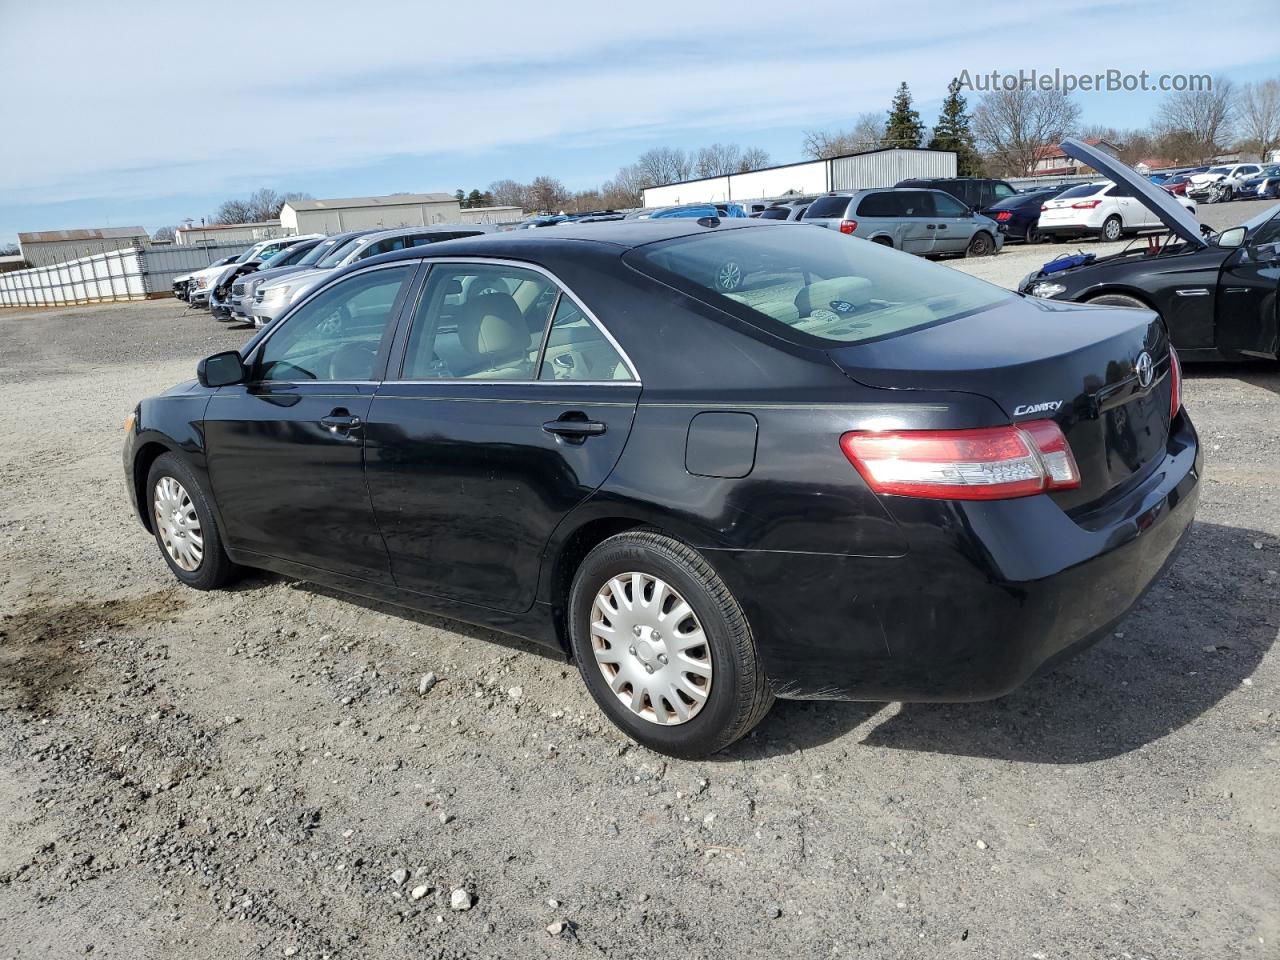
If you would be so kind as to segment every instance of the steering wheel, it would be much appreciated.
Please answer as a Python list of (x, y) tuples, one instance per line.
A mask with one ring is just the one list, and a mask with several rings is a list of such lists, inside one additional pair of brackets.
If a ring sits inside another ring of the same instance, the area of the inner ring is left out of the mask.
[(370, 378), (377, 349), (373, 344), (366, 342), (350, 342), (339, 347), (331, 356), (329, 362), (329, 379), (338, 381), (347, 380), (361, 380)]
[(317, 327), (317, 332), (324, 334), (335, 334), (344, 329), (352, 318), (348, 305), (343, 303), (335, 307), (333, 311), (320, 322)]

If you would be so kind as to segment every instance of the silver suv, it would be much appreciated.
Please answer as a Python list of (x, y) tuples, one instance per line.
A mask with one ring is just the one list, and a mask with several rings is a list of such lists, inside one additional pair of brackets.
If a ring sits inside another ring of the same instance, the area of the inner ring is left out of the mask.
[(817, 197), (804, 213), (802, 222), (822, 226), (921, 256), (961, 255), (986, 257), (1002, 249), (1004, 235), (994, 220), (971, 211), (951, 195), (938, 190), (878, 188), (848, 193), (836, 193)]

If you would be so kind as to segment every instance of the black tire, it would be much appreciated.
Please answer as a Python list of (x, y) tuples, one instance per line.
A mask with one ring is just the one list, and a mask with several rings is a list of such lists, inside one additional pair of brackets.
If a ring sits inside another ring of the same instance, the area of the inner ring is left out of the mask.
[(1105, 220), (1100, 231), (1100, 240), (1108, 242), (1114, 242), (1119, 240), (1123, 234), (1123, 222), (1119, 216), (1112, 215)]
[(965, 257), (983, 257), (992, 255), (995, 251), (994, 239), (986, 231), (978, 231), (972, 236), (965, 253)]
[[(569, 598), (569, 631), (572, 653), (589, 691), (604, 713), (629, 736), (655, 752), (683, 758), (702, 758), (724, 749), (753, 729), (769, 710), (773, 702), (743, 610), (724, 583), (701, 555), (678, 540), (653, 531), (629, 531), (602, 542), (585, 557), (575, 575)], [(708, 642), (712, 674), (709, 693), (702, 708), (684, 723), (662, 725), (633, 713), (610, 688), (596, 660), (590, 635), (591, 610), (597, 594), (613, 576), (634, 571), (660, 577), (683, 596), (701, 625)]]
[(1092, 298), (1085, 302), (1090, 304), (1142, 309), (1151, 309), (1148, 305), (1137, 298), (1126, 294), (1118, 293), (1105, 293)]
[[(157, 458), (151, 466), (143, 492), (150, 525), (162, 556), (176, 577), (186, 585), (198, 590), (212, 590), (224, 586), (237, 576), (239, 569), (226, 554), (215, 518), (203, 488), (188, 465), (175, 454), (167, 453)], [(198, 519), (203, 543), (203, 555), (193, 570), (184, 569), (174, 560), (164, 542), (156, 514), (156, 488), (163, 478), (175, 479), (186, 493)]]
[(890, 238), (882, 236), (871, 238), (871, 242), (886, 246), (893, 248), (894, 244)]
[(1035, 225), (1031, 225), (1027, 229), (1024, 240), (1025, 244), (1039, 244), (1045, 242), (1047, 238), (1045, 234), (1040, 231)]

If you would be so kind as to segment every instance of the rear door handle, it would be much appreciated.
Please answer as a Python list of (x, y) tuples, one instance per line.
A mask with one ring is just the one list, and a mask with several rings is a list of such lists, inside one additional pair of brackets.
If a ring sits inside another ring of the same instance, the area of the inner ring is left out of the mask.
[(601, 435), (606, 432), (606, 423), (584, 419), (561, 419), (545, 422), (542, 426), (543, 430), (571, 442), (582, 443), (587, 437)]
[(926, 229), (932, 230), (936, 229), (936, 225), (934, 224), (926, 224)]

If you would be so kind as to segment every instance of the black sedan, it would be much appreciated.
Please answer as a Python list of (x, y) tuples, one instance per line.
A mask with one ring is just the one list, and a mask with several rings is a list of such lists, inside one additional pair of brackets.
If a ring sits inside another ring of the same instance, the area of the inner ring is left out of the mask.
[(1275, 206), (1242, 225), (1211, 238), (1190, 236), (1158, 246), (1149, 244), (1108, 257), (1091, 259), (1058, 271), (1053, 263), (1025, 277), (1019, 289), (1033, 296), (1153, 310), (1163, 315), (1173, 342), (1185, 360), (1280, 359), (1277, 295), (1280, 290), (1280, 206)]
[[(207, 357), (194, 380), (140, 403), (128, 425), (123, 466), (133, 504), (175, 576), (199, 590), (226, 585), (240, 566), (262, 568), (528, 637), (572, 656), (598, 705), (627, 734), (657, 751), (700, 756), (731, 744), (763, 718), (774, 697), (961, 701), (1001, 696), (1049, 662), (1105, 634), (1163, 570), (1193, 521), (1201, 466), (1198, 439), (1180, 400), (1179, 367), (1157, 315), (1027, 299), (947, 268), (834, 232), (750, 219), (607, 222), (461, 239), (375, 258), (342, 270), (239, 350)], [(718, 265), (734, 261), (745, 276), (731, 294), (717, 290)]]
[(1005, 229), (1007, 239), (1024, 241), (1028, 243), (1041, 243), (1049, 238), (1037, 229), (1041, 205), (1068, 189), (1074, 184), (1064, 184), (1006, 198), (982, 210), (981, 214), (994, 220)]

